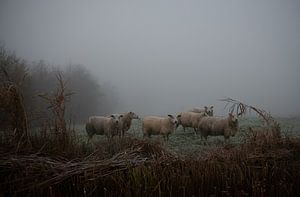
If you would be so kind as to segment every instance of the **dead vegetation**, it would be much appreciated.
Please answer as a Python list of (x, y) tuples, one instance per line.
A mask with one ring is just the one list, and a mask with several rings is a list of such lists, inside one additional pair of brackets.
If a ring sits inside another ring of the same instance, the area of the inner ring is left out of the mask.
[(94, 152), (88, 151), (80, 158), (75, 156), (72, 160), (58, 154), (50, 156), (44, 156), (40, 153), (30, 154), (13, 154), (0, 156), (1, 190), (4, 194), (22, 196), (24, 193), (34, 195), (60, 196), (66, 194), (76, 196), (104, 195), (111, 196), (120, 195), (129, 196), (176, 195), (185, 196), (200, 195), (233, 195), (238, 196), (242, 195), (259, 196), (284, 194), (284, 196), (292, 196), (299, 193), (300, 151), (300, 142), (286, 139), (270, 144), (247, 144), (239, 146), (228, 146), (218, 148), (198, 157), (184, 157), (173, 154), (162, 144), (146, 140), (126, 138), (127, 149), (125, 146), (112, 156), (107, 158), (101, 158), (102, 153), (101, 148)]
[(4, 67), (1, 66), (1, 70), (5, 80), (1, 81), (0, 86), (0, 125), (0, 129), (6, 133), (6, 135), (12, 136), (18, 143), (19, 145), (30, 144), (28, 132), (28, 126), (27, 115), (25, 109), (21, 92), (18, 84), (13, 83), (7, 73)]
[(73, 93), (67, 90), (66, 84), (68, 84), (64, 80), (62, 74), (58, 73), (56, 77), (57, 77), (58, 85), (57, 83), (56, 91), (51, 94), (40, 94), (39, 96), (47, 102), (49, 106), (48, 107), (52, 114), (51, 118), (47, 122), (51, 124), (47, 126), (49, 128), (51, 133), (53, 133), (57, 140), (63, 145), (70, 143), (70, 139), (72, 134), (72, 130), (67, 128), (65, 113), (66, 109), (66, 103), (70, 101), (70, 98)]
[[(262, 109), (260, 109), (251, 105), (248, 105), (244, 103), (234, 99), (230, 98), (225, 98), (227, 99), (222, 99), (220, 100), (226, 102), (225, 108), (229, 106), (229, 111), (233, 114), (235, 111), (237, 116), (241, 116), (245, 115), (254, 111), (263, 122), (265, 126), (265, 127), (254, 128), (250, 127), (249, 126), (249, 131), (253, 137), (252, 139), (256, 140), (257, 136), (261, 135), (262, 136), (258, 139), (264, 138), (265, 140), (268, 139), (275, 140), (281, 137), (281, 130), (280, 125), (271, 114)], [(228, 105), (231, 104), (230, 106)]]
[[(300, 194), (299, 180), (300, 174), (300, 139), (284, 138), (274, 134), (280, 132), (280, 127), (275, 127), (276, 123), (272, 116), (263, 111), (232, 99), (225, 100), (233, 104), (230, 110), (236, 110), (238, 115), (242, 115), (249, 109), (256, 111), (268, 124), (268, 129), (256, 130), (252, 128), (243, 145), (227, 145), (199, 154), (195, 153), (193, 157), (178, 155), (170, 151), (165, 144), (150, 140), (142, 140), (128, 137), (106, 141), (99, 141), (93, 146), (79, 140), (75, 134), (65, 122), (64, 110), (70, 95), (67, 91), (62, 76), (58, 76), (59, 84), (55, 93), (41, 96), (48, 102), (53, 115), (45, 125), (34, 132), (29, 132), (26, 120), (26, 114), (21, 105), (21, 100), (18, 106), (10, 103), (14, 98), (21, 98), (20, 94), (12, 94), (10, 86), (0, 86), (6, 91), (0, 106), (8, 106), (4, 109), (17, 108), (18, 112), (11, 110), (15, 115), (20, 116), (15, 125), (10, 121), (12, 134), (16, 127), (22, 135), (26, 132), (26, 138), (18, 138), (1, 131), (0, 142), (0, 193), (6, 196), (94, 196), (219, 196), (227, 195), (236, 196), (296, 196)], [(28, 139), (31, 145), (20, 148), (19, 142)]]

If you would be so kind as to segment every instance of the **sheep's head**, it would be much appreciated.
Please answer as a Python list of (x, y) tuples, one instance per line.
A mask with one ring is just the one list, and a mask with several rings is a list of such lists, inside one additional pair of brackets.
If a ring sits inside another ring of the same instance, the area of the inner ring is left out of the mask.
[(114, 124), (118, 124), (121, 120), (123, 117), (123, 115), (113, 114), (111, 115), (110, 116), (110, 117), (112, 121)]
[(206, 106), (204, 106), (204, 110), (207, 114), (208, 112), (208, 107)]
[(229, 126), (232, 132), (231, 131), (231, 136), (234, 136), (237, 132), (239, 128), (239, 125), (237, 117), (235, 116), (231, 113), (229, 113), (228, 122), (229, 120)]
[(176, 129), (181, 123), (181, 114), (178, 114), (180, 115), (176, 115), (178, 116), (176, 117), (178, 122), (177, 121)]
[(140, 119), (138, 115), (131, 111), (129, 113), (130, 118), (133, 119)]
[(207, 109), (207, 113), (209, 116), (213, 116), (213, 108), (215, 107), (211, 106), (209, 107), (211, 108)]
[(178, 125), (178, 121), (177, 118), (172, 115), (169, 114), (168, 116), (169, 120), (172, 124), (177, 126)]

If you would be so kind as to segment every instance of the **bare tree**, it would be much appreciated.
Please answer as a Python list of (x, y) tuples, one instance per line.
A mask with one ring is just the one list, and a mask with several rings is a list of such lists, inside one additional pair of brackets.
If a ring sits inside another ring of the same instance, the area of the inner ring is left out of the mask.
[[(260, 119), (261, 118), (265, 124), (269, 127), (269, 130), (258, 130), (261, 131), (269, 131), (273, 137), (278, 138), (280, 138), (280, 134), (281, 130), (280, 125), (271, 114), (262, 109), (249, 105), (246, 104), (240, 101), (230, 98), (227, 98), (223, 99), (219, 99), (222, 101), (227, 102), (225, 108), (229, 106), (227, 105), (230, 104), (232, 105), (228, 108), (231, 113), (236, 112), (237, 117), (238, 116), (242, 116), (252, 111), (256, 112), (256, 113)], [(249, 127), (250, 131), (253, 131), (253, 128)]]
[(73, 93), (72, 92), (68, 92), (66, 88), (66, 82), (63, 78), (61, 73), (60, 73), (56, 76), (57, 78), (58, 84), (55, 92), (51, 94), (40, 94), (39, 96), (47, 101), (49, 105), (48, 109), (50, 109), (53, 115), (54, 121), (54, 130), (57, 136), (61, 136), (64, 138), (68, 136), (65, 118), (66, 104), (66, 102), (70, 102), (70, 98)]

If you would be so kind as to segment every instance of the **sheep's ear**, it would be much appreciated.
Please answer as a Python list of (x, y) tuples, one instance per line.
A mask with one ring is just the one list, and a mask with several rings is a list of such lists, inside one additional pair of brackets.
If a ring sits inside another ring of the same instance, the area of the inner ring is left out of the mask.
[(124, 115), (120, 115), (121, 119), (123, 116)]
[(174, 118), (172, 115), (168, 114), (168, 117), (173, 118)]
[(206, 106), (204, 106), (205, 110), (207, 110), (209, 108)]
[(230, 116), (228, 117), (233, 117), (233, 114), (231, 113), (227, 114)]
[(135, 114), (131, 111), (128, 113), (133, 114)]
[(110, 115), (111, 118), (115, 118), (115, 116), (114, 115)]
[(181, 116), (181, 114), (177, 115), (177, 118), (180, 118)]

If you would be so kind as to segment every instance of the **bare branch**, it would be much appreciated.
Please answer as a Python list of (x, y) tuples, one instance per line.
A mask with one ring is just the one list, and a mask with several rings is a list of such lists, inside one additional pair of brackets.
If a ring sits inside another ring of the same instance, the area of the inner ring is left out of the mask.
[[(220, 101), (222, 101), (226, 102), (226, 106), (224, 107), (227, 107), (230, 102), (231, 106), (229, 107), (229, 111), (232, 113), (235, 109), (236, 111), (236, 115), (238, 116), (242, 116), (249, 112), (250, 114), (251, 110), (255, 111), (258, 115), (267, 125), (272, 126), (278, 124), (271, 114), (267, 112), (266, 111), (244, 103), (234, 99), (230, 98), (226, 98), (224, 99), (220, 99)], [(247, 110), (248, 108), (248, 111)]]

